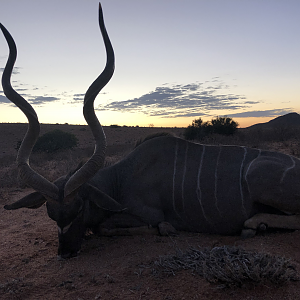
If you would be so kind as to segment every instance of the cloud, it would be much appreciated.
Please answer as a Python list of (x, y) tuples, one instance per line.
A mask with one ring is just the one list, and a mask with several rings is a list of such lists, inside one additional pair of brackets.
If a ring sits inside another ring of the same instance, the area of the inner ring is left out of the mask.
[(56, 97), (43, 96), (39, 96), (34, 98), (29, 99), (28, 103), (29, 101), (32, 104), (37, 105), (41, 105), (45, 103), (59, 100), (61, 99)]
[[(28, 98), (28, 102), (34, 105), (42, 105), (49, 102), (56, 101), (60, 100), (61, 99), (56, 97), (38, 96), (36, 97), (25, 95), (23, 93), (22, 97), (26, 98), (24, 99)], [(7, 103), (13, 105), (13, 103), (4, 96), (0, 95), (0, 103)]]
[[(14, 67), (13, 72), (12, 70), (12, 74), (19, 74), (20, 73), (19, 70), (20, 69), (22, 68), (18, 67)], [(4, 70), (4, 68), (0, 68), (0, 72), (3, 72)]]
[[(73, 101), (70, 102), (72, 103), (76, 103), (80, 102), (82, 105), (84, 102), (85, 93), (80, 93), (82, 94), (74, 94), (73, 97)], [(101, 95), (108, 94), (106, 92), (102, 92), (100, 93)]]
[(210, 115), (210, 111), (215, 110), (235, 110), (249, 107), (251, 105), (259, 103), (255, 101), (245, 101), (245, 96), (228, 93), (229, 87), (216, 78), (213, 78), (213, 81), (204, 83), (178, 84), (174, 85), (164, 84), (153, 91), (136, 98), (122, 101), (117, 101), (106, 104), (101, 104), (95, 109), (100, 110), (104, 110), (128, 112), (139, 112), (151, 116), (158, 116), (166, 118), (171, 117), (186, 117), (206, 115)]
[(74, 94), (73, 96), (73, 100), (76, 101), (82, 101), (82, 103), (85, 95), (86, 94)]
[(10, 103), (10, 101), (4, 96), (0, 95), (0, 103)]
[(28, 91), (28, 89), (20, 88), (18, 88), (14, 89), (18, 92), (21, 92)]
[(282, 109), (267, 110), (261, 111), (250, 111), (239, 113), (233, 114), (229, 114), (228, 117), (235, 118), (239, 118), (258, 117), (275, 117), (289, 113), (295, 111), (291, 108), (284, 108)]

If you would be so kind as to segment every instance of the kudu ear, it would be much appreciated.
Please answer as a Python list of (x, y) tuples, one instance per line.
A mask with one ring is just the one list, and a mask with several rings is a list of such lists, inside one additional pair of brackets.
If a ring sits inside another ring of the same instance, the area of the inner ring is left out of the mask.
[(87, 184), (86, 187), (88, 195), (88, 199), (94, 203), (100, 208), (108, 211), (115, 212), (120, 212), (126, 209), (123, 207), (116, 201), (108, 195), (95, 187), (91, 185)]
[(3, 206), (7, 210), (13, 210), (21, 208), (25, 208), (36, 209), (43, 205), (47, 200), (46, 199), (43, 195), (38, 192), (34, 192), (30, 194), (11, 204)]

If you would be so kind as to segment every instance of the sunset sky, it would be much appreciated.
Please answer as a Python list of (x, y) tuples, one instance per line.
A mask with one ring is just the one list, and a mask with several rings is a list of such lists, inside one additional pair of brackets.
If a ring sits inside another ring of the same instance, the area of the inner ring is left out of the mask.
[[(294, 0), (102, 0), (105, 23), (115, 51), (116, 69), (113, 78), (96, 99), (95, 106), (100, 121), (104, 125), (170, 126), (185, 127), (200, 117), (205, 121), (217, 116), (230, 116), (243, 127), (266, 121), (289, 112), (300, 112), (300, 0)], [(12, 80), (13, 87), (34, 106), (41, 123), (55, 123), (86, 124), (81, 111), (84, 94), (89, 86), (102, 71), (106, 60), (103, 43), (98, 26), (98, 0), (0, 0), (0, 22), (7, 28), (14, 38), (18, 48), (18, 56)], [(1, 86), (0, 91), (0, 122), (27, 122), (26, 118), (4, 95)], [(0, 76), (7, 61), (8, 49), (4, 36), (0, 33)]]

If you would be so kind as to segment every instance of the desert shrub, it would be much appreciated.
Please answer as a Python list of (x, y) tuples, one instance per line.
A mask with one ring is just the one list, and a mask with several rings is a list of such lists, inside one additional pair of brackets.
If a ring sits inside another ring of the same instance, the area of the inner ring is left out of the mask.
[(233, 119), (228, 117), (216, 117), (216, 118), (211, 120), (208, 124), (207, 132), (208, 132), (225, 135), (230, 135), (234, 134), (237, 130), (238, 124), (237, 122), (233, 121)]
[(210, 282), (220, 284), (227, 286), (241, 286), (245, 283), (266, 284), (266, 283), (279, 284), (294, 280), (299, 280), (296, 269), (289, 259), (277, 256), (273, 256), (265, 253), (259, 253), (251, 251), (247, 251), (237, 247), (225, 246), (221, 247), (207, 248), (198, 249), (192, 248), (185, 252), (177, 249), (177, 255), (170, 255), (161, 257), (154, 262), (155, 269), (158, 273), (175, 275), (177, 271), (184, 270), (191, 270), (203, 277)]
[(184, 134), (184, 138), (187, 140), (194, 140), (198, 139), (197, 136), (198, 132), (197, 128), (196, 128), (191, 125), (190, 125), (185, 129)]
[(212, 134), (217, 134), (229, 136), (229, 135), (233, 135), (237, 131), (238, 123), (232, 120), (234, 119), (227, 117), (217, 117), (207, 122), (203, 122), (201, 118), (193, 120), (192, 125), (190, 125), (185, 129), (184, 134), (184, 138), (188, 140), (201, 140), (205, 137)]
[(57, 129), (46, 133), (40, 137), (38, 139), (33, 149), (33, 152), (43, 152), (52, 153), (61, 150), (71, 149), (77, 146), (78, 140), (76, 136), (74, 134), (65, 132), (61, 130)]
[(208, 124), (208, 122), (206, 122), (204, 123), (200, 117), (199, 119), (192, 120), (192, 124), (187, 127), (184, 132), (184, 138), (188, 140), (201, 140), (207, 133), (206, 129)]

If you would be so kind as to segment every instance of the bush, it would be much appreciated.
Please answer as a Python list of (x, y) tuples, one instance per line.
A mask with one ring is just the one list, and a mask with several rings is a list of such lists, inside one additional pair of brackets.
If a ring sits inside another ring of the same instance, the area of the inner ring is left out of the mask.
[(203, 122), (201, 118), (193, 120), (192, 125), (190, 125), (185, 129), (184, 134), (184, 138), (188, 140), (200, 140), (209, 135), (213, 134), (232, 135), (233, 134), (237, 131), (238, 123), (232, 120), (232, 118), (226, 117), (215, 117), (217, 118), (211, 120), (207, 122)]
[(174, 275), (181, 270), (192, 270), (194, 274), (202, 276), (211, 283), (215, 283), (220, 284), (220, 287), (241, 287), (246, 283), (263, 284), (271, 283), (277, 285), (285, 284), (286, 282), (299, 280), (296, 267), (290, 260), (283, 257), (274, 256), (264, 253), (259, 253), (245, 250), (240, 248), (229, 246), (221, 246), (223, 247), (205, 248), (191, 248), (184, 252), (180, 249), (177, 249), (177, 253), (174, 255), (161, 256), (158, 260), (154, 261), (154, 272), (159, 274)]
[(185, 139), (190, 140), (200, 140), (201, 138), (201, 128), (194, 127), (193, 125), (189, 125), (185, 130), (183, 134)]
[(44, 152), (51, 153), (55, 152), (59, 150), (71, 149), (77, 146), (78, 140), (76, 136), (74, 134), (65, 132), (61, 130), (57, 129), (46, 133), (40, 137), (38, 139), (33, 149), (33, 152)]
[(185, 129), (184, 134), (184, 138), (188, 140), (200, 140), (204, 137), (206, 132), (207, 122), (203, 123), (202, 119), (201, 118), (193, 120), (192, 125), (190, 125)]
[(225, 135), (229, 135), (233, 134), (237, 131), (238, 123), (232, 120), (232, 118), (226, 117), (218, 117), (216, 118), (211, 120), (211, 125), (209, 125), (212, 129), (212, 133), (222, 134)]

